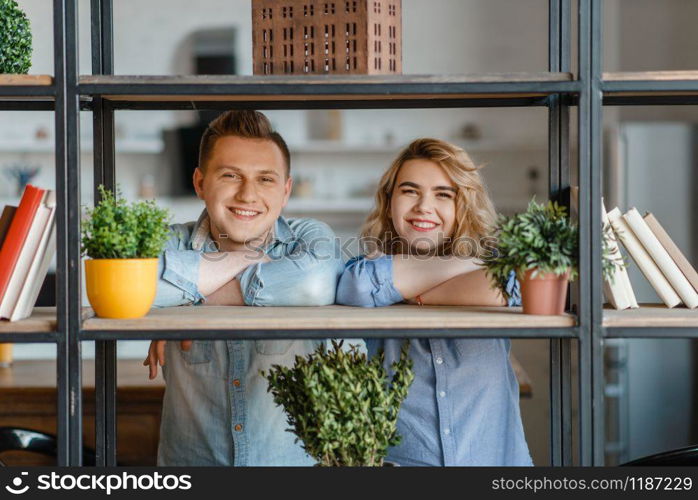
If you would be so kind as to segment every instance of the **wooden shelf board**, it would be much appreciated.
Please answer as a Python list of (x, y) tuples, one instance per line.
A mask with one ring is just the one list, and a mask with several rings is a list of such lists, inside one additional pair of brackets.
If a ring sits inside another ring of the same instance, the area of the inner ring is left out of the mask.
[[(48, 333), (55, 332), (57, 327), (56, 307), (36, 307), (30, 317), (22, 320), (12, 322), (5, 320), (0, 320), (0, 341), (2, 341), (2, 333)], [(92, 316), (92, 311), (88, 308), (83, 308), (82, 315), (83, 320)]]
[[(100, 94), (112, 101), (159, 102), (194, 101), (297, 101), (301, 100), (346, 101), (356, 100), (369, 101), (433, 99), (478, 99), (497, 98), (505, 95), (525, 98), (545, 96), (546, 92), (532, 92), (515, 88), (508, 92), (480, 90), (458, 92), (453, 89), (463, 85), (516, 84), (551, 84), (572, 82), (572, 75), (568, 73), (505, 73), (466, 75), (399, 75), (377, 76), (361, 75), (277, 76), (195, 75), (161, 76), (91, 75), (80, 77), (81, 94)], [(345, 92), (346, 86), (360, 86), (360, 92)], [(451, 91), (445, 92), (436, 89), (451, 85)], [(427, 90), (415, 92), (407, 90), (416, 87)], [(430, 92), (429, 86), (435, 86), (435, 93)], [(386, 91), (386, 86), (391, 86), (391, 92)], [(394, 91), (398, 88), (403, 88), (399, 93)]]
[(242, 307), (198, 306), (152, 309), (146, 317), (133, 320), (119, 320), (91, 318), (84, 321), (83, 330), (115, 331), (227, 329), (234, 330), (288, 330), (311, 329), (327, 330), (344, 329), (365, 329), (472, 328), (562, 328), (575, 326), (575, 319), (572, 315), (552, 316), (522, 315), (520, 308), (508, 308), (433, 306), (424, 307), (405, 305), (371, 309), (335, 305), (322, 307)]
[(18, 333), (55, 332), (57, 325), (55, 307), (37, 307), (29, 318), (13, 322), (4, 320), (0, 320), (0, 341), (2, 337), (2, 333)]
[(603, 73), (603, 80), (607, 81), (687, 81), (698, 80), (698, 71), (649, 71), (645, 72), (611, 72)]
[(679, 307), (670, 309), (662, 304), (643, 304), (640, 308), (623, 310), (607, 309), (604, 310), (603, 326), (611, 328), (660, 327), (698, 327), (698, 309), (688, 309), (684, 307)]
[(0, 74), (0, 86), (4, 85), (9, 86), (49, 86), (53, 84), (53, 77), (49, 75), (35, 75), (13, 74)]
[(519, 72), (515, 73), (499, 73), (448, 75), (320, 75), (304, 76), (300, 75), (278, 76), (205, 75), (85, 75), (80, 77), (79, 85), (115, 84), (200, 85), (198, 84), (215, 85), (241, 84), (267, 86), (278, 85), (324, 85), (328, 84), (339, 85), (386, 84), (437, 84), (472, 83), (519, 83), (542, 82), (563, 82), (572, 81), (572, 73), (528, 72)]

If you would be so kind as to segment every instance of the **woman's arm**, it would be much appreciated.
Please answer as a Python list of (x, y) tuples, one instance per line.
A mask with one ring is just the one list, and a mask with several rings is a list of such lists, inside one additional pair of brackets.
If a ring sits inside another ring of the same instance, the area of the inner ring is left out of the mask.
[(483, 268), (466, 274), (461, 274), (438, 285), (420, 295), (422, 305), (460, 305), (483, 306), (507, 306), (507, 301), (499, 290), (493, 287)]
[(394, 255), (392, 259), (393, 265), (393, 285), (404, 298), (413, 298), (430, 290), (437, 286), (463, 274), (475, 272), (480, 268), (480, 262), (472, 258), (452, 257), (425, 257), (401, 255)]
[(393, 255), (382, 255), (374, 258), (358, 257), (349, 261), (338, 283), (336, 300), (338, 304), (362, 307), (381, 307), (400, 302), (426, 292), (458, 275), (480, 269), (476, 260), (451, 257), (440, 257), (422, 258), (413, 256)]

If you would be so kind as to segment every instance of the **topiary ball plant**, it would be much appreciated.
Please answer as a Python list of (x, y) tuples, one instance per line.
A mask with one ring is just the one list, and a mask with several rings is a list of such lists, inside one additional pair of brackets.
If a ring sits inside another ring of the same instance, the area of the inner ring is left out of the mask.
[(157, 258), (162, 251), (170, 235), (169, 228), (169, 212), (165, 209), (158, 208), (152, 200), (136, 202), (129, 204), (118, 194), (114, 194), (100, 185), (99, 190), (102, 199), (95, 208), (86, 210), (86, 217), (82, 224), (82, 253), (93, 259), (136, 259)]
[(306, 357), (297, 356), (293, 367), (273, 365), (268, 375), (261, 373), (269, 382), (268, 392), (272, 393), (275, 403), (284, 407), (290, 429), (302, 443), (304, 450), (322, 466), (382, 466), (389, 446), (394, 446), (400, 442), (396, 427), (399, 410), (413, 380), (412, 361), (408, 356), (409, 343), (405, 343), (399, 360), (391, 365), (391, 378), (383, 366), (384, 356), (382, 352), (370, 359), (353, 344), (348, 350), (342, 349), (342, 342), (331, 341), (334, 349), (327, 351), (324, 344)]
[(32, 37), (29, 20), (20, 8), (15, 0), (0, 0), (0, 74), (26, 74), (31, 67), (32, 47)]

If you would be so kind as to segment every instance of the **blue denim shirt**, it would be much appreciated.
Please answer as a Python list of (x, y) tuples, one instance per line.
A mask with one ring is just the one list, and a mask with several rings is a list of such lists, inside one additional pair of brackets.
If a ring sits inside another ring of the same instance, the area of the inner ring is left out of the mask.
[[(296, 355), (311, 353), (322, 340), (230, 340), (226, 341), (195, 341), (189, 351), (182, 351), (178, 341), (166, 342), (166, 363), (162, 370), (166, 381), (158, 454), (158, 465), (177, 466), (191, 465), (202, 466), (294, 466), (315, 464), (287, 429), (286, 415), (267, 392), (267, 381), (259, 374), (260, 370), (268, 371), (272, 364), (292, 364)], [(326, 224), (310, 219), (287, 219), (280, 217), (275, 224), (273, 239), (264, 250), (273, 260), (249, 266), (239, 277), (245, 304), (249, 306), (320, 306), (334, 303), (337, 279), (343, 268), (341, 254), (332, 231)], [(210, 236), (208, 216), (205, 209), (197, 223), (171, 225), (172, 235), (159, 262), (159, 278), (155, 307), (201, 305), (206, 301), (197, 288), (199, 264), (202, 252), (217, 251)]]
[[(403, 466), (531, 466), (532, 462), (525, 439), (520, 415), (518, 383), (509, 360), (510, 339), (410, 339), (410, 355), (414, 363), (415, 379), (401, 408), (397, 426), (398, 432), (402, 437), (401, 443), (389, 450), (388, 459)], [(338, 284), (337, 303), (365, 307), (379, 307), (401, 302), (403, 298), (393, 285), (392, 256), (384, 256), (374, 259), (358, 257), (348, 262)], [(399, 359), (403, 339), (366, 339), (368, 354), (373, 356), (380, 348), (384, 349), (386, 368)], [(511, 298), (508, 305), (520, 305), (520, 294), (518, 281), (512, 273), (506, 285)]]

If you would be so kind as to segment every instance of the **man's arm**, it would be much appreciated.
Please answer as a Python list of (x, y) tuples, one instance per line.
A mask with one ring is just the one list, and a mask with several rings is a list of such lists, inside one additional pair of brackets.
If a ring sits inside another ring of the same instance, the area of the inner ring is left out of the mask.
[(267, 262), (258, 263), (248, 267), (240, 277), (241, 292), (246, 305), (253, 306), (318, 306), (334, 304), (337, 280), (343, 269), (343, 262), (339, 243), (329, 226), (316, 220), (308, 219), (300, 221), (294, 229), (295, 237), (293, 242), (285, 245), (284, 255)]
[(239, 283), (234, 278), (249, 266), (263, 262), (269, 262), (270, 260), (263, 252), (245, 251), (232, 251), (234, 252), (205, 253), (201, 255), (197, 284), (199, 292), (206, 298), (207, 304), (211, 296), (221, 290), (221, 288), (239, 288)]
[(159, 278), (155, 306), (162, 307), (185, 305), (189, 305), (201, 302), (208, 296), (227, 284), (248, 267), (257, 263), (269, 260), (262, 252), (246, 251), (223, 252), (217, 253), (202, 253), (192, 250), (182, 250), (168, 247), (160, 258), (159, 267)]
[[(155, 307), (190, 305), (204, 300), (210, 305), (244, 305), (238, 281), (233, 279), (250, 265), (270, 260), (262, 252), (240, 252), (202, 253), (185, 249), (183, 243), (186, 238), (183, 233), (187, 231), (186, 226), (172, 226), (172, 235), (159, 259), (157, 294), (154, 303)], [(153, 340), (150, 345), (148, 354), (143, 364), (149, 367), (149, 378), (154, 379), (157, 375), (157, 366), (165, 363), (164, 340)], [(183, 350), (188, 350), (192, 342), (184, 340), (180, 342)]]

